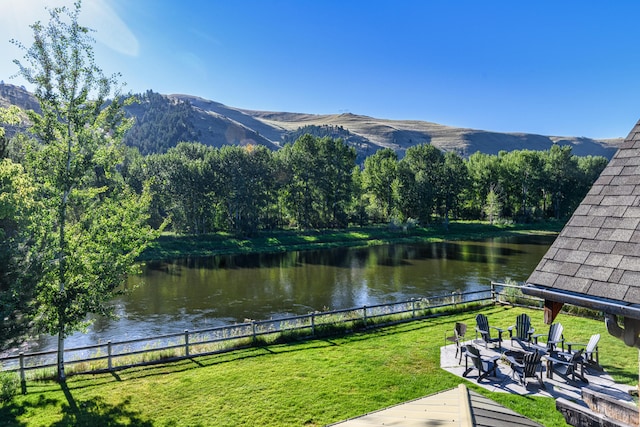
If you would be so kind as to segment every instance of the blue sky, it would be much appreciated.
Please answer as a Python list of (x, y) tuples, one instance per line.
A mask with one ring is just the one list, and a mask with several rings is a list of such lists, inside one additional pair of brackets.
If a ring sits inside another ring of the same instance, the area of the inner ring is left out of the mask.
[[(106, 73), (120, 72), (128, 90), (140, 93), (148, 89), (165, 94), (176, 93), (195, 95), (236, 107), (261, 110), (330, 114), (348, 112), (381, 118), (425, 120), (446, 125), (496, 131), (537, 133), (547, 135), (609, 138), (626, 136), (640, 117), (640, 36), (637, 30), (640, 1), (483, 1), (269, 0), (84, 0), (81, 23), (96, 30), (96, 61)], [(8, 83), (22, 84), (21, 80), (8, 78), (17, 71), (11, 60), (22, 55), (8, 41), (13, 37), (29, 45), (32, 39), (28, 25), (39, 19), (46, 21), (45, 5), (71, 4), (71, 0), (0, 0), (0, 78)]]

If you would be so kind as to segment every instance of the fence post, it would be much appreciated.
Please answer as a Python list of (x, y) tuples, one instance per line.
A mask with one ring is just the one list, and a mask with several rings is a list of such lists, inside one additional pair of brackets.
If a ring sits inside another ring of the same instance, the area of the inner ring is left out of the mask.
[(367, 325), (367, 307), (365, 304), (363, 307), (363, 318), (364, 326), (366, 329)]
[(256, 331), (256, 323), (253, 319), (251, 322), (252, 328), (252, 342), (255, 344), (257, 340)]
[(189, 331), (185, 329), (184, 333), (185, 335), (184, 339), (185, 347), (185, 356), (188, 357), (189, 357), (190, 353), (189, 352)]
[(414, 318), (416, 317), (415, 310), (416, 312), (415, 306), (415, 302), (417, 301), (413, 298), (411, 298), (412, 306), (412, 317)]
[(24, 353), (20, 351), (19, 355), (20, 357), (19, 361), (20, 367), (20, 376), (21, 390), (22, 394), (26, 394), (27, 393), (26, 386), (26, 381), (24, 369)]
[(312, 312), (311, 315), (311, 332), (312, 336), (315, 336), (315, 312)]
[(112, 343), (110, 340), (107, 342), (108, 360), (108, 369), (110, 372), (113, 368), (112, 363)]
[(494, 304), (497, 302), (496, 295), (495, 287), (494, 282), (491, 282), (491, 298)]

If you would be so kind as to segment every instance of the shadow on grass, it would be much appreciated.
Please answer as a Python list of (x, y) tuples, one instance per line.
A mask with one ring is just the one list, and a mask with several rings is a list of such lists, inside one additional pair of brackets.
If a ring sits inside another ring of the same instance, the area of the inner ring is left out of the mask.
[(36, 399), (19, 402), (15, 399), (5, 404), (0, 407), (0, 425), (10, 427), (26, 426), (28, 423), (19, 419), (26, 418), (29, 414), (49, 406), (59, 406), (62, 417), (58, 421), (49, 420), (47, 425), (56, 427), (77, 426), (95, 427), (100, 426), (133, 426), (150, 427), (154, 425), (151, 421), (143, 419), (138, 412), (128, 409), (130, 402), (129, 398), (124, 399), (121, 403), (114, 405), (107, 403), (102, 397), (98, 396), (84, 400), (76, 400), (73, 396), (72, 392), (66, 384), (60, 385), (66, 399), (66, 403), (56, 399), (45, 398), (42, 394)]

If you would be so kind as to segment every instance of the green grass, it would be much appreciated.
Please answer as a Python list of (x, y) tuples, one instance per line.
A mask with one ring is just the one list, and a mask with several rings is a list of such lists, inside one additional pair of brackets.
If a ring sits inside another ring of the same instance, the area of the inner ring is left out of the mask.
[(224, 232), (193, 236), (183, 236), (165, 233), (142, 254), (141, 260), (160, 260), (184, 257), (267, 252), (277, 252), (342, 247), (368, 246), (395, 243), (436, 242), (447, 240), (477, 239), (526, 233), (559, 232), (563, 224), (559, 222), (551, 222), (534, 224), (494, 225), (477, 221), (457, 221), (451, 223), (448, 231), (441, 226), (428, 228), (416, 227), (405, 231), (384, 226), (359, 227), (341, 230), (271, 231), (264, 231), (251, 238), (243, 238)]
[[(464, 313), (416, 321), (347, 336), (243, 349), (222, 354), (149, 367), (128, 369), (112, 374), (70, 376), (65, 388), (52, 381), (28, 382), (28, 395), (20, 395), (0, 407), (0, 424), (8, 426), (96, 426), (100, 425), (197, 426), (321, 426), (451, 388), (464, 381), (470, 388), (547, 426), (565, 426), (564, 419), (555, 409), (555, 400), (490, 392), (440, 369), (439, 354), (445, 333), (451, 331), (456, 321), (464, 321), (472, 328), (477, 310)], [(595, 332), (601, 333), (601, 364), (620, 382), (631, 385), (638, 382), (637, 351), (608, 335), (602, 322), (561, 314), (557, 319), (564, 324), (566, 340), (584, 342)], [(496, 326), (512, 324), (519, 313), (528, 312), (538, 332), (545, 332), (541, 311), (496, 306), (482, 310)]]

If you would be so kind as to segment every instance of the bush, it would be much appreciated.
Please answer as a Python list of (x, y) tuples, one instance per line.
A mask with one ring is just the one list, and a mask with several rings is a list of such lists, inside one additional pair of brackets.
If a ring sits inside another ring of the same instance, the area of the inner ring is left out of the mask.
[(7, 402), (11, 400), (17, 393), (20, 385), (19, 379), (17, 373), (13, 372), (0, 372), (0, 402)]

